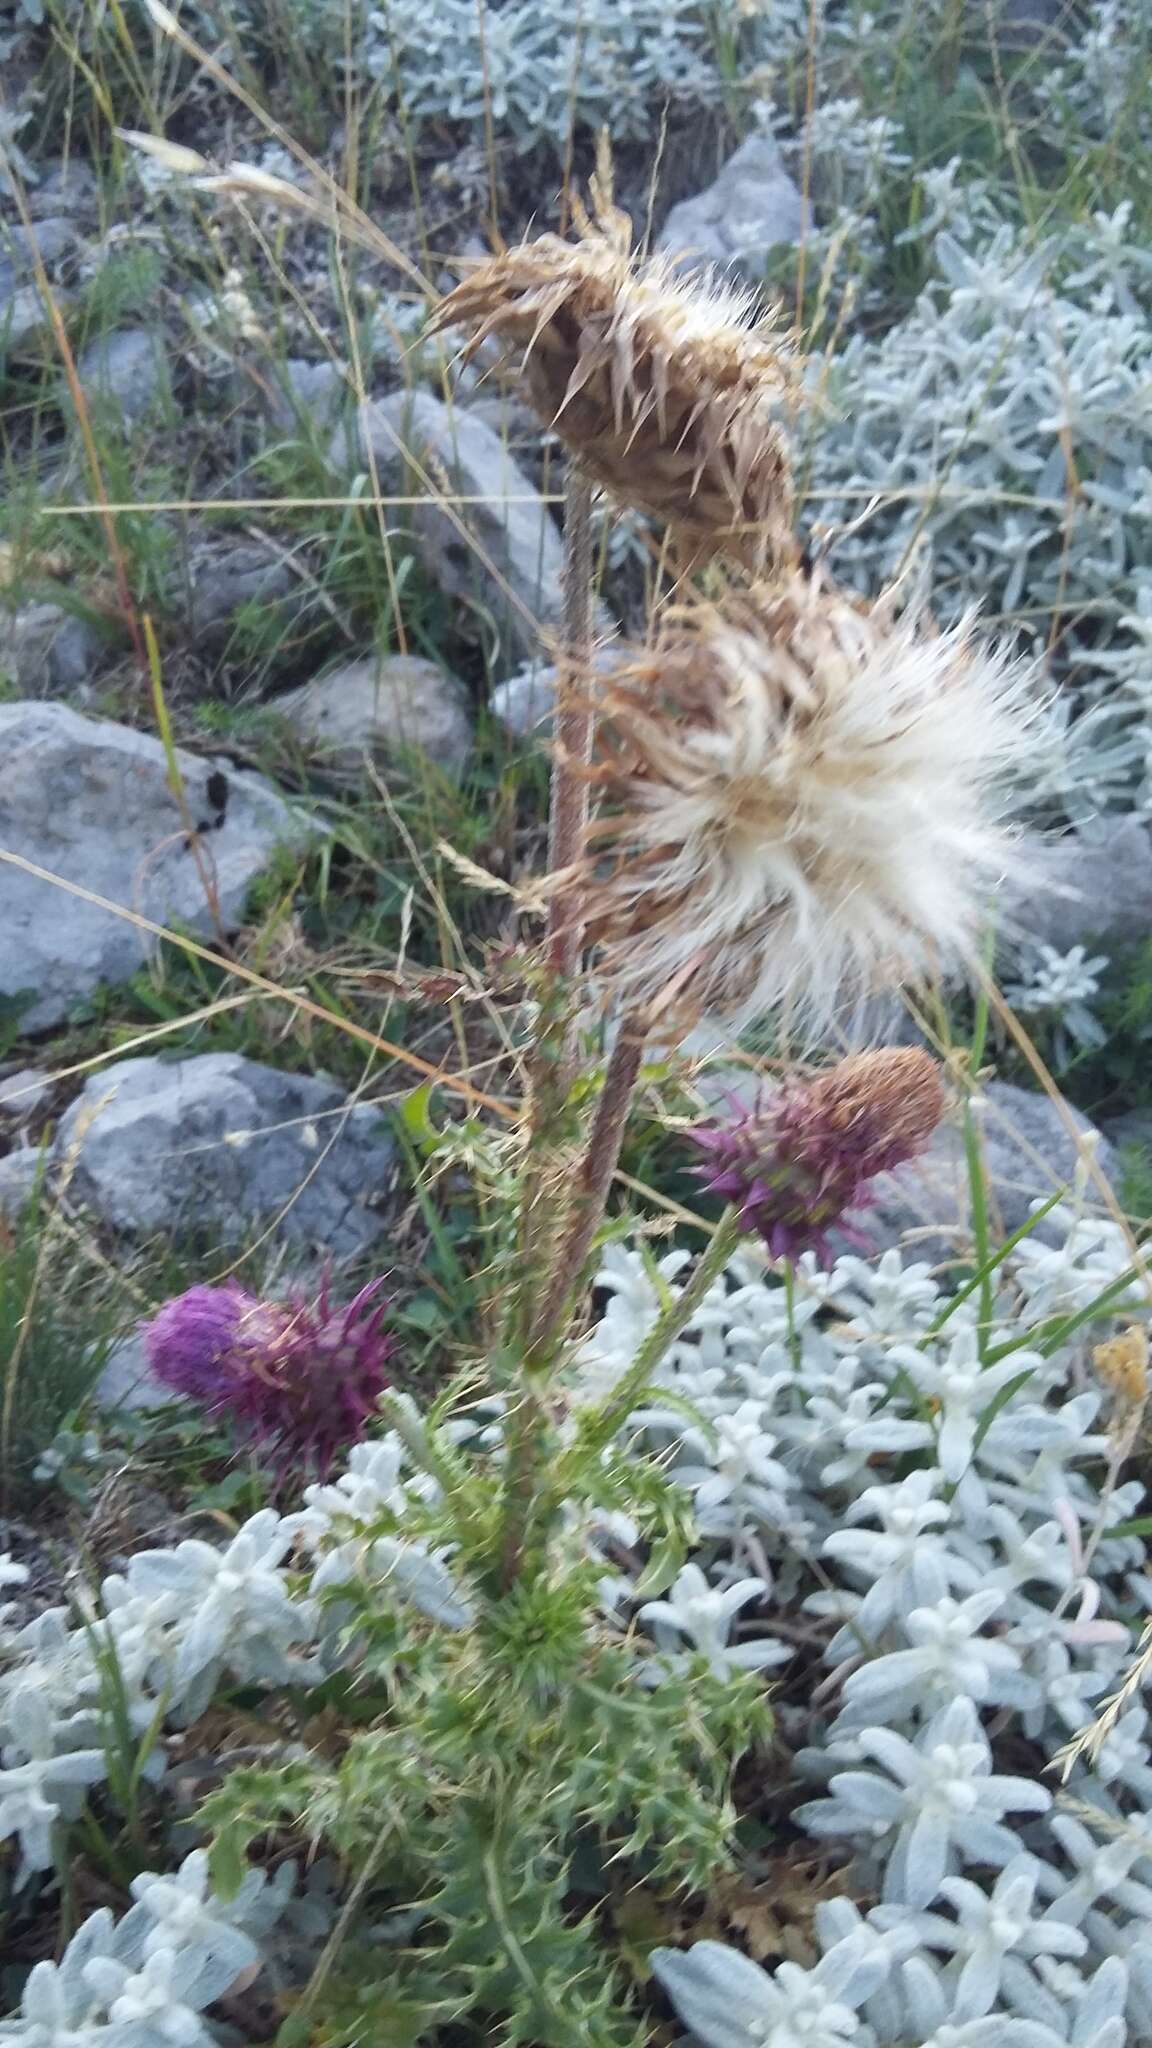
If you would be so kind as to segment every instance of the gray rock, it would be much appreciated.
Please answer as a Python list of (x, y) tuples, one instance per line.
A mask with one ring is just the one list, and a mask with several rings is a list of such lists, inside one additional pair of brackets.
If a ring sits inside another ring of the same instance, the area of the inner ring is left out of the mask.
[(106, 420), (130, 423), (143, 419), (169, 396), (168, 366), (160, 337), (144, 328), (116, 330), (100, 337), (83, 350), (76, 363), (77, 376), (89, 405)]
[[(23, 701), (0, 705), (0, 850), (10, 852), (132, 911), (211, 935), (215, 927), (196, 858), (185, 841), (180, 810), (168, 786), (165, 752), (157, 739), (110, 721), (93, 720), (63, 705)], [(129, 921), (0, 860), (0, 996), (31, 992), (32, 1002), (20, 1018), (24, 1028), (41, 1029), (66, 1019), (78, 999), (129, 976), (154, 952), (156, 942)], [(261, 777), (182, 752), (177, 756), (189, 806), (197, 823), (217, 815), (206, 785), (214, 771), (227, 777), (227, 801), (221, 826), (204, 833), (200, 848), (215, 885), (223, 925), (239, 924), (251, 884), (279, 843), (300, 841), (308, 828)]]
[(349, 396), (349, 387), (338, 366), (328, 361), (314, 363), (290, 357), (281, 364), (270, 366), (262, 382), (268, 419), (278, 429), (290, 431), (303, 425), (329, 431)]
[[(497, 684), (488, 700), (493, 715), (507, 731), (519, 739), (547, 739), (551, 733), (551, 716), (556, 709), (556, 664), (541, 661), (538, 654), (534, 662), (529, 662), (516, 674)], [(620, 663), (623, 651), (618, 639), (597, 647), (592, 656), (592, 668), (606, 675)]]
[(489, 700), (492, 713), (512, 736), (519, 738), (546, 738), (550, 735), (555, 703), (556, 668), (552, 665), (530, 664), (494, 687)]
[[(492, 688), (489, 701), (491, 711), (509, 733), (518, 738), (549, 738), (555, 706), (557, 668), (538, 659)], [(626, 652), (617, 640), (598, 647), (593, 658), (594, 667), (605, 674), (618, 664)]]
[(1118, 1150), (1124, 1147), (1135, 1147), (1152, 1156), (1152, 1109), (1134, 1109), (1108, 1119), (1103, 1124), (1104, 1133), (1110, 1144)]
[(1109, 821), (1103, 832), (1088, 838), (1076, 832), (1032, 855), (1020, 884), (1004, 891), (999, 906), (999, 927), (1008, 946), (1022, 938), (1032, 938), (1066, 952), (1077, 944), (1100, 944), (1104, 950), (1140, 942), (1152, 935), (1152, 830), (1135, 816)]
[[(400, 392), (362, 407), (354, 429), (342, 429), (332, 442), (332, 460), (338, 469), (367, 462), (370, 448), (383, 491), (391, 494), (410, 489), (432, 493), (407, 515), (433, 580), (452, 597), (476, 599), (494, 623), (502, 641), (529, 655), (538, 645), (539, 627), (557, 624), (561, 611), (562, 540), (546, 505), (497, 432), (461, 407), (449, 407), (426, 391)], [(452, 509), (436, 504), (434, 492), (445, 487), (470, 501)]]
[[(995, 1080), (984, 1089), (983, 1135), (986, 1169), (993, 1215), (1007, 1235), (1027, 1221), (1033, 1204), (1072, 1184), (1081, 1155), (1075, 1135), (1088, 1140), (1101, 1173), (1108, 1178), (1116, 1166), (1111, 1146), (1086, 1117), (1066, 1103), (1058, 1106), (1045, 1095)], [(926, 1245), (926, 1256), (954, 1256), (971, 1246), (968, 1181), (962, 1130), (950, 1121), (940, 1127), (921, 1159), (878, 1181), (878, 1199), (864, 1226), (867, 1237), (882, 1249), (905, 1240)], [(1057, 1234), (1041, 1223), (1036, 1234), (1046, 1240)], [(1085, 1194), (1088, 1208), (1096, 1205), (1091, 1181)]]
[(98, 207), (100, 194), (98, 181), (91, 167), (83, 158), (72, 157), (43, 165), (39, 184), (28, 195), (29, 210), (34, 218), (55, 217), (63, 215), (94, 214)]
[(325, 1078), (281, 1072), (232, 1053), (210, 1053), (168, 1062), (156, 1057), (129, 1058), (91, 1076), (61, 1124), (52, 1156), (75, 1160), (69, 1193), (114, 1230), (152, 1234), (202, 1229), (233, 1242), (251, 1230), (270, 1230), (276, 1240), (342, 1257), (367, 1249), (380, 1238), (387, 1220), (370, 1206), (391, 1187), (395, 1149), (375, 1110), (349, 1104), (340, 1086)]
[(50, 1079), (36, 1069), (22, 1068), (2, 1073), (0, 1080), (0, 1118), (6, 1119), (10, 1124), (24, 1121), (47, 1102), (51, 1095), (53, 1085)]
[(468, 398), (466, 407), (469, 418), (477, 420), (497, 434), (503, 442), (515, 445), (537, 445), (546, 431), (528, 403), (510, 394), (490, 389), (481, 384), (477, 396)]
[(32, 1196), (43, 1166), (41, 1151), (30, 1148), (22, 1148), (9, 1153), (0, 1160), (0, 1220), (10, 1224), (17, 1220)]
[(232, 542), (205, 547), (192, 562), (188, 607), (191, 632), (209, 647), (219, 647), (227, 641), (238, 613), (249, 605), (281, 604), (287, 621), (303, 601), (302, 588), (289, 563), (274, 555), (258, 542)]
[(1038, 44), (1055, 42), (1052, 31), (1059, 27), (1075, 33), (1076, 11), (1074, 0), (997, 0), (989, 7), (986, 0), (969, 0), (967, 11), (969, 30), (986, 40), (990, 31), (1010, 49), (1033, 49)]
[(30, 697), (62, 694), (83, 697), (87, 694), (102, 645), (100, 635), (88, 621), (51, 602), (27, 605), (15, 613), (0, 612), (0, 671), (22, 695)]
[(140, 1332), (135, 1331), (112, 1348), (93, 1391), (95, 1399), (105, 1408), (150, 1409), (171, 1405), (176, 1397), (151, 1376)]
[(380, 658), (370, 657), (350, 662), (275, 700), (275, 708), (285, 716), (303, 741), (316, 750), (323, 766), (341, 780), (356, 782), (363, 778), (366, 757), (395, 755), (406, 748), (421, 748), (446, 775), (458, 779), (471, 753), (472, 731), (464, 685), (429, 660), (400, 655)]
[(28, 282), (34, 275), (36, 256), (47, 268), (56, 265), (77, 245), (77, 236), (70, 223), (63, 218), (49, 218), (27, 227), (0, 222), (0, 302), (15, 285)]
[(766, 258), (775, 246), (798, 243), (804, 231), (804, 200), (785, 167), (777, 143), (768, 135), (752, 135), (736, 150), (713, 183), (701, 193), (672, 207), (656, 243), (659, 252), (687, 258), (692, 265), (709, 264), (724, 270), (735, 269), (757, 282), (763, 278)]
[(10, 280), (6, 289), (4, 281), (0, 278), (0, 349), (12, 354), (22, 354), (50, 331), (50, 318), (47, 304), (36, 284), (18, 287)]
[[(19, 355), (40, 337), (51, 333), (49, 306), (36, 280), (34, 259), (37, 254), (46, 267), (54, 268), (76, 244), (77, 236), (68, 220), (52, 216), (27, 227), (0, 223), (0, 347)], [(59, 305), (68, 305), (71, 295), (54, 285), (54, 295)]]

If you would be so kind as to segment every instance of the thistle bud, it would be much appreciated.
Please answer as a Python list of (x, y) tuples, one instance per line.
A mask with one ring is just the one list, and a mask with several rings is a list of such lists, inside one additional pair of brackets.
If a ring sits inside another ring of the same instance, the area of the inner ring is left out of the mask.
[(640, 261), (631, 249), (631, 222), (607, 202), (602, 184), (595, 183), (595, 218), (578, 211), (580, 238), (575, 244), (547, 234), (479, 264), (439, 307), (433, 326), (469, 329), (468, 355), (492, 336), (521, 354), (519, 366), (534, 407), (586, 475), (624, 502), (654, 514), (686, 539), (695, 555), (722, 553), (756, 571), (793, 554), (791, 486), (786, 441), (777, 415), (790, 383), (785, 346), (763, 321), (753, 321), (754, 295), (718, 281), (682, 276), (666, 256)]
[(363, 1288), (344, 1309), (332, 1305), (326, 1281), (314, 1302), (295, 1295), (283, 1301), (264, 1301), (232, 1281), (222, 1286), (197, 1285), (167, 1302), (145, 1328), (144, 1345), (151, 1372), (161, 1386), (200, 1405), (209, 1415), (230, 1418), (244, 1435), (285, 1467), (298, 1464), (322, 1475), (338, 1452), (360, 1436), (386, 1382), (386, 1368), (394, 1345), (381, 1327), (389, 1304), (376, 1300), (381, 1281)]
[(708, 1157), (696, 1171), (708, 1190), (737, 1205), (742, 1223), (761, 1236), (774, 1257), (794, 1259), (807, 1249), (828, 1257), (828, 1233), (869, 1203), (876, 1177), (914, 1158), (924, 1148), (944, 1113), (945, 1099), (938, 1064), (922, 1049), (886, 1049), (851, 1056), (808, 1082), (785, 1083), (752, 1108), (692, 1129), (689, 1135)]

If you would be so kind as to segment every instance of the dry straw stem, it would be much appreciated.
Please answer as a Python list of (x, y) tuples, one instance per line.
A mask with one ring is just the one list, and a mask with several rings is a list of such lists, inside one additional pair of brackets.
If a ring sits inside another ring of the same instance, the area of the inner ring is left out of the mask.
[(756, 572), (794, 552), (788, 451), (777, 413), (791, 383), (786, 345), (764, 322), (752, 323), (753, 295), (718, 282), (678, 275), (671, 258), (641, 260), (633, 253), (631, 222), (612, 205), (605, 166), (592, 182), (593, 216), (576, 204), (579, 239), (574, 244), (548, 234), (484, 261), (440, 304), (432, 327), (467, 329), (469, 356), (491, 337), (522, 353), (522, 373), (534, 406), (586, 475), (620, 499), (667, 522), (698, 557), (720, 552)]
[(1013, 838), (1005, 824), (1010, 774), (1020, 766), (1030, 737), (1031, 674), (975, 642), (969, 621), (939, 633), (897, 613), (895, 592), (871, 605), (836, 590), (822, 575), (795, 572), (713, 604), (695, 603), (667, 611), (652, 647), (603, 679), (596, 759), (599, 811), (590, 832), (587, 914), (604, 993), (627, 1007), (675, 986), (665, 1019), (688, 1025), (704, 1011), (745, 1021), (777, 1007), (802, 1032), (825, 1026), (844, 997), (935, 975), (949, 960), (968, 964), (988, 891), (1013, 859)]

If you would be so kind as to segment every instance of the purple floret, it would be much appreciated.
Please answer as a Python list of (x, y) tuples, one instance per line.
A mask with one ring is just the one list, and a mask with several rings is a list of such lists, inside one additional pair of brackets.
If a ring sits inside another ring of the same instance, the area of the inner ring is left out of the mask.
[(361, 1435), (385, 1385), (394, 1342), (383, 1326), (390, 1304), (377, 1299), (382, 1281), (371, 1282), (346, 1307), (333, 1306), (327, 1279), (314, 1302), (296, 1294), (282, 1301), (264, 1301), (233, 1282), (218, 1287), (196, 1286), (165, 1304), (144, 1331), (150, 1370), (162, 1385), (202, 1406), (211, 1415), (229, 1415), (245, 1436), (270, 1454), (277, 1465), (324, 1473), (337, 1453)]
[(897, 1048), (852, 1056), (807, 1082), (787, 1082), (746, 1110), (735, 1103), (730, 1114), (688, 1133), (709, 1158), (695, 1171), (709, 1191), (736, 1205), (742, 1225), (761, 1236), (773, 1257), (794, 1260), (809, 1249), (826, 1262), (830, 1258), (829, 1232), (835, 1228), (853, 1235), (845, 1220), (872, 1202), (877, 1176), (912, 1159), (927, 1142), (943, 1113), (944, 1101), (937, 1064), (919, 1049)]

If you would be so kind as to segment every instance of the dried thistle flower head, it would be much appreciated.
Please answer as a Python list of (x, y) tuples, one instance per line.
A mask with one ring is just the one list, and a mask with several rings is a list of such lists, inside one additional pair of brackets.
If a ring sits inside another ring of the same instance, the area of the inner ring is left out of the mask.
[(603, 172), (593, 183), (594, 217), (578, 211), (579, 241), (572, 243), (548, 234), (483, 262), (440, 304), (433, 326), (470, 329), (469, 355), (492, 336), (523, 353), (522, 370), (533, 405), (587, 475), (627, 503), (654, 514), (686, 536), (697, 554), (721, 551), (757, 571), (792, 550), (791, 493), (787, 447), (776, 412), (789, 383), (781, 339), (752, 318), (755, 296), (723, 283), (679, 275), (667, 256), (640, 261), (631, 248), (631, 221), (609, 204)]
[(1002, 873), (1012, 842), (1002, 823), (1006, 773), (1024, 755), (1028, 677), (974, 641), (969, 623), (927, 634), (885, 600), (870, 606), (800, 572), (716, 605), (673, 610), (651, 651), (602, 680), (596, 763), (601, 805), (589, 839), (587, 917), (605, 992), (630, 1005), (662, 997), (666, 1015), (750, 1018), (782, 1005), (798, 1027), (825, 1024), (842, 997), (925, 976), (969, 955), (985, 888)]
[(741, 1222), (761, 1236), (774, 1256), (794, 1259), (807, 1249), (828, 1257), (828, 1232), (869, 1202), (876, 1177), (915, 1157), (924, 1147), (944, 1114), (945, 1098), (939, 1065), (922, 1049), (883, 1049), (850, 1057), (808, 1082), (785, 1083), (754, 1106), (693, 1129), (688, 1135), (707, 1153), (707, 1164), (695, 1170), (709, 1190), (738, 1205)]
[(245, 1435), (270, 1452), (279, 1464), (325, 1472), (337, 1453), (360, 1436), (384, 1385), (393, 1342), (381, 1327), (389, 1304), (376, 1300), (382, 1282), (369, 1284), (344, 1308), (333, 1305), (326, 1280), (314, 1302), (295, 1296), (282, 1301), (262, 1300), (232, 1281), (222, 1286), (196, 1285), (165, 1303), (145, 1329), (145, 1349), (152, 1375), (169, 1390), (192, 1400), (212, 1415), (229, 1416)]

